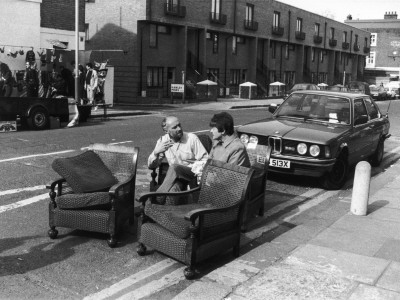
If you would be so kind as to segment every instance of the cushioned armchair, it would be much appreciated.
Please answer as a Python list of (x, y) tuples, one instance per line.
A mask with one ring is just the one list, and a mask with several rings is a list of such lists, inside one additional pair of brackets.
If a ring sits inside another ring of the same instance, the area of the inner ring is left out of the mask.
[[(151, 175), (152, 179), (150, 183), (150, 190), (151, 192), (156, 191), (161, 184), (162, 184), (168, 170), (169, 165), (166, 159), (164, 159), (160, 165), (156, 168), (149, 168), (152, 170)], [(207, 152), (210, 153), (212, 146), (212, 141), (209, 135), (205, 134), (199, 134), (197, 135)]]
[(52, 239), (56, 238), (58, 233), (56, 226), (105, 233), (109, 234), (108, 245), (113, 248), (117, 243), (116, 234), (123, 224), (129, 219), (133, 224), (134, 212), (134, 202), (137, 159), (139, 148), (113, 145), (97, 144), (92, 144), (86, 152), (73, 157), (55, 159), (52, 165), (53, 169), (63, 177), (47, 185), (50, 190), (49, 217), (50, 230), (48, 234)]
[(242, 232), (247, 232), (248, 225), (252, 218), (257, 214), (260, 216), (264, 216), (264, 206), (265, 196), (269, 162), (272, 148), (268, 146), (257, 145), (255, 149), (247, 148), (247, 152), (249, 156), (251, 165), (255, 172), (255, 173), (251, 180), (246, 197), (246, 203), (244, 209), (242, 229)]
[[(149, 193), (140, 197), (141, 207), (141, 217), (138, 228), (140, 238), (137, 250), (139, 255), (145, 255), (147, 246), (174, 258), (188, 266), (184, 271), (185, 277), (189, 279), (194, 277), (196, 264), (212, 256), (232, 248), (235, 256), (239, 256), (240, 238), (240, 230), (243, 218), (242, 217), (248, 185), (254, 172), (252, 168), (246, 168), (209, 159), (205, 165), (199, 186), (188, 191), (173, 193)], [(158, 196), (184, 196), (189, 197), (197, 192), (198, 199), (197, 203), (178, 205), (160, 205), (154, 199)]]

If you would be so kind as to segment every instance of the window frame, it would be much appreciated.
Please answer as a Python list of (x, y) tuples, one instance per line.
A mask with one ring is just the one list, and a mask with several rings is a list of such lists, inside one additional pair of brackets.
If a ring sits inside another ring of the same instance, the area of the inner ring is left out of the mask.
[[(163, 67), (155, 66), (147, 66), (146, 80), (147, 88), (161, 88), (165, 85), (163, 85), (164, 77), (164, 69)], [(148, 76), (151, 75), (151, 78)]]
[(273, 14), (273, 25), (275, 28), (279, 28), (280, 26), (280, 16), (281, 16), (280, 12), (276, 11), (274, 11)]
[(246, 3), (245, 20), (250, 23), (254, 21), (254, 4)]
[(377, 46), (377, 33), (371, 33), (370, 40), (370, 46)]
[(343, 31), (343, 42), (347, 43), (347, 31)]
[(375, 67), (376, 53), (375, 51), (370, 51), (368, 56), (366, 56), (366, 67)]
[(320, 23), (315, 23), (314, 28), (314, 35), (319, 36), (320, 36)]
[(330, 37), (333, 41), (335, 37), (335, 28), (334, 27), (330, 27)]
[(303, 26), (303, 19), (298, 17), (296, 21), (296, 31), (301, 32), (302, 32)]

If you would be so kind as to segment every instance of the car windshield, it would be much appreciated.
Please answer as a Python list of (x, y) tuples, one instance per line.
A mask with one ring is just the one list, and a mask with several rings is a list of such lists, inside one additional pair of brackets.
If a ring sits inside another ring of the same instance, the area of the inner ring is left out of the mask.
[(292, 95), (283, 102), (275, 116), (278, 117), (290, 117), (301, 118), (305, 120), (315, 120), (340, 124), (350, 124), (350, 103), (348, 99), (344, 98), (325, 95), (317, 95), (304, 93), (297, 93)]

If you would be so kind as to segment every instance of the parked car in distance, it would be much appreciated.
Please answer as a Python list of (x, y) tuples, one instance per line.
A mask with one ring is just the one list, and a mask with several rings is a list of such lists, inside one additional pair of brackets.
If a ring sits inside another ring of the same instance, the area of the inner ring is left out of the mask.
[(399, 98), (400, 88), (400, 82), (398, 81), (392, 81), (385, 85), (385, 89), (386, 87), (388, 89), (387, 94), (391, 96), (392, 99), (397, 99)]
[(348, 88), (341, 85), (333, 85), (335, 86), (330, 86), (326, 87), (325, 91), (341, 92), (348, 92)]
[(349, 82), (348, 87), (349, 91), (351, 92), (364, 94), (369, 95), (371, 95), (369, 85), (368, 83), (359, 81), (351, 81), (353, 82)]
[(298, 84), (294, 84), (289, 90), (285, 92), (284, 96), (285, 98), (289, 96), (292, 92), (302, 90), (320, 90), (320, 89), (316, 84), (308, 83), (296, 83)]
[(237, 130), (242, 142), (249, 147), (256, 148), (258, 144), (272, 147), (269, 165), (270, 172), (316, 177), (321, 179), (322, 186), (327, 189), (340, 189), (346, 181), (349, 167), (363, 160), (370, 159), (372, 166), (378, 166), (383, 158), (385, 140), (390, 136), (389, 131), (390, 125), (388, 117), (382, 114), (370, 96), (364, 94), (321, 91), (307, 91), (294, 91), (279, 107), (275, 105), (269, 107), (269, 111), (274, 114), (271, 118), (240, 126)]
[(382, 87), (378, 87), (372, 88), (370, 86), (370, 90), (371, 96), (374, 100), (384, 100), (388, 99), (387, 91)]

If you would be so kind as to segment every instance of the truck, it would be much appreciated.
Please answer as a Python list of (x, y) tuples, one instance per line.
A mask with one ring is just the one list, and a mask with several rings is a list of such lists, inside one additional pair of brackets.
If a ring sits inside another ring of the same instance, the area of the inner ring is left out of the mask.
[[(71, 103), (74, 108), (75, 103), (74, 99), (69, 99), (65, 97), (49, 98), (27, 97), (0, 97), (0, 126), (3, 126), (5, 130), (10, 129), (10, 121), (18, 125), (25, 125), (34, 130), (41, 130), (49, 128), (50, 122), (50, 118), (57, 118), (61, 124), (61, 122), (69, 122), (75, 116), (75, 110), (76, 109), (71, 109)], [(86, 121), (86, 120), (90, 114), (90, 107), (82, 106), (79, 105), (78, 108), (80, 121)]]

